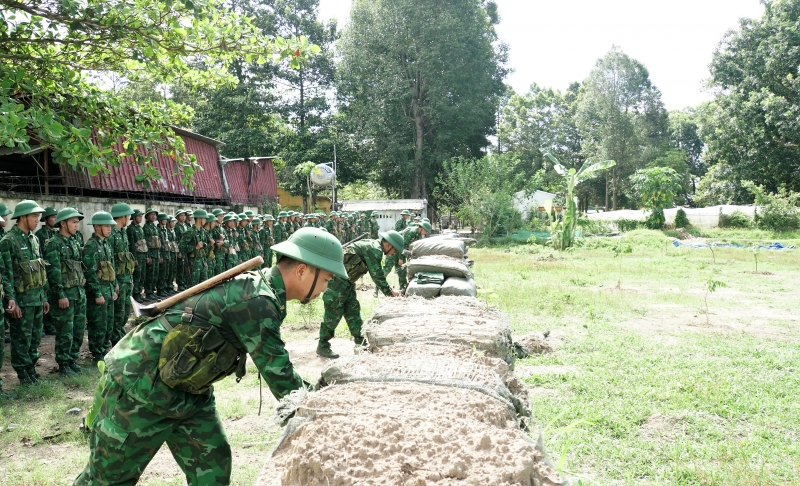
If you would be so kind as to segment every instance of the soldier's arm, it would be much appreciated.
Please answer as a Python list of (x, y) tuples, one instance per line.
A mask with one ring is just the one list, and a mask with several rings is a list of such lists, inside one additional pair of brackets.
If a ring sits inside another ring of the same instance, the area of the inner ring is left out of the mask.
[(46, 267), (47, 279), (49, 286), (49, 296), (55, 298), (55, 300), (67, 298), (64, 290), (61, 269), (61, 263), (60, 244), (54, 237), (45, 245), (44, 252), (44, 258), (50, 265)]
[(280, 399), (295, 390), (304, 387), (305, 383), (294, 369), (280, 334), (280, 318), (277, 308), (267, 297), (256, 297), (244, 303), (238, 304), (227, 311), (225, 317), (247, 350), (261, 375), (265, 380), (275, 398)]
[(86, 242), (83, 251), (83, 261), (86, 268), (85, 276), (86, 282), (85, 287), (87, 298), (95, 299), (103, 297), (100, 288), (100, 283), (96, 273), (98, 265), (98, 258), (97, 245), (91, 239)]
[(370, 248), (370, 251), (365, 251), (360, 255), (367, 267), (369, 273), (373, 281), (380, 291), (386, 296), (392, 296), (392, 290), (388, 283), (383, 269), (381, 264), (383, 255), (381, 251), (372, 251)]
[(187, 232), (183, 234), (179, 243), (179, 248), (182, 252), (187, 253), (193, 252), (196, 246), (193, 240), (192, 231), (187, 229)]
[(13, 282), (14, 282), (11, 254), (11, 244), (5, 237), (0, 243), (0, 258), (2, 258), (3, 262), (2, 268), (0, 268), (2, 272), (3, 286), (5, 293), (5, 298), (6, 302), (12, 300), (16, 301), (16, 299)]

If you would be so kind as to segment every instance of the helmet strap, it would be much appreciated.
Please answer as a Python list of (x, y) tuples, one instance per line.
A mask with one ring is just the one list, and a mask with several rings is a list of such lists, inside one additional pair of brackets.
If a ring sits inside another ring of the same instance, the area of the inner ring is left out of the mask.
[(310, 301), (318, 279), (320, 273), (320, 269), (318, 268), (317, 267), (315, 274), (313, 282), (307, 295), (301, 302), (303, 304), (308, 304)]

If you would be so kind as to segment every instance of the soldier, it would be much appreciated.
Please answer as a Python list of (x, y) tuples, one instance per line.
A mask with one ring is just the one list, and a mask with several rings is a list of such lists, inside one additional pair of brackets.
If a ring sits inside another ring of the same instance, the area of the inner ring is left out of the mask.
[(24, 200), (17, 204), (11, 217), (17, 220), (16, 224), (0, 241), (0, 256), (4, 261), (4, 271), (3, 280), (12, 284), (5, 288), (5, 307), (8, 314), (11, 339), (11, 365), (16, 372), (21, 384), (31, 384), (40, 381), (35, 369), (39, 356), (38, 347), (41, 341), (42, 324), (43, 314), (48, 313), (46, 267), (37, 239), (33, 233), (38, 225), (40, 216), (45, 211), (33, 200)]
[[(384, 271), (387, 277), (394, 267), (398, 277), (400, 289), (405, 289), (408, 284), (406, 271), (404, 267), (405, 259), (401, 252), (386, 258), (384, 265)], [(410, 225), (400, 233), (404, 239), (404, 249), (407, 249), (410, 244), (425, 235), (431, 231), (431, 227), (429, 223), (421, 223), (419, 226), (415, 225)]]
[(261, 229), (261, 225), (262, 223), (261, 219), (256, 217), (253, 220), (251, 224), (251, 234), (250, 236), (252, 244), (251, 258), (258, 256), (264, 258), (264, 254), (263, 233)]
[(403, 250), (403, 238), (399, 233), (391, 231), (379, 234), (381, 240), (364, 239), (354, 242), (345, 248), (343, 261), (348, 277), (334, 276), (323, 296), (324, 314), (319, 333), (319, 340), (316, 353), (325, 358), (335, 359), (340, 356), (332, 351), (330, 341), (334, 336), (336, 328), (343, 316), (357, 347), (364, 344), (364, 339), (361, 333), (362, 321), (360, 313), (360, 304), (357, 298), (356, 281), (368, 272), (375, 285), (386, 296), (397, 297), (399, 293), (391, 289), (380, 266), (383, 255), (390, 256)]
[(325, 221), (324, 227), (327, 231), (327, 232), (331, 234), (335, 234), (334, 229), (335, 223), (336, 213), (335, 211), (330, 213), (330, 216), (326, 222)]
[[(186, 265), (185, 266), (186, 256), (179, 248), (175, 256), (177, 257), (176, 266), (176, 282), (178, 286), (178, 291), (182, 291), (187, 288)], [(190, 225), (186, 221), (187, 216), (185, 210), (178, 210), (175, 215), (177, 222), (174, 229), (176, 246), (181, 240), (186, 231)]]
[(370, 234), (370, 238), (377, 239), (379, 232), (380, 224), (379, 226), (378, 216), (379, 216), (377, 212), (373, 212), (369, 221), (368, 224)]
[[(6, 224), (5, 218), (12, 213), (5, 204), (0, 203), (0, 219), (3, 219), (0, 223), (0, 240), (4, 236), (6, 232), (5, 228)], [(4, 312), (0, 318), (0, 324), (3, 324), (3, 326), (5, 337), (5, 342), (9, 344), (10, 340), (8, 318)]]
[(147, 244), (141, 224), (144, 214), (138, 209), (134, 209), (132, 216), (132, 220), (126, 230), (127, 237), (129, 244), (129, 250), (133, 255), (135, 260), (134, 267), (134, 272), (132, 276), (132, 295), (137, 302), (143, 302), (143, 298), (142, 294), (144, 286), (144, 280), (146, 269), (146, 262), (148, 250)]
[(249, 230), (247, 227), (250, 222), (245, 213), (241, 213), (238, 215), (239, 221), (237, 230), (239, 234), (238, 239), (239, 251), (238, 253), (240, 262), (246, 261), (251, 258), (251, 243), (249, 235)]
[(225, 256), (222, 247), (225, 242), (225, 232), (222, 226), (225, 214), (223, 210), (219, 208), (212, 210), (212, 213), (216, 220), (211, 231), (211, 235), (215, 242), (214, 247), (215, 258), (214, 263), (214, 272), (209, 271), (209, 275), (217, 275), (223, 272), (225, 267)]
[[(90, 431), (90, 456), (87, 466), (73, 484), (135, 484), (152, 458), (166, 441), (190, 485), (230, 485), (231, 451), (215, 406), (213, 382), (235, 373), (240, 380), (245, 373), (248, 353), (277, 400), (298, 389), (312, 387), (295, 372), (280, 334), (280, 326), (286, 315), (286, 301), (299, 300), (305, 304), (326, 290), (328, 281), (335, 276), (346, 277), (341, 246), (335, 239), (317, 229), (301, 229), (289, 241), (275, 246), (280, 262), (269, 272), (248, 272), (189, 298), (157, 317), (143, 323), (126, 336), (109, 354), (106, 361), (106, 372), (87, 421)], [(197, 357), (191, 372), (181, 376), (171, 372), (184, 352), (189, 351)]]
[(157, 285), (157, 297), (163, 298), (168, 296), (171, 287), (169, 271), (171, 265), (172, 255), (170, 248), (167, 224), (170, 218), (166, 213), (157, 213), (158, 231), (158, 235), (160, 240), (159, 261), (159, 273)]
[(264, 257), (265, 262), (264, 267), (269, 269), (272, 265), (272, 247), (277, 243), (276, 238), (276, 228), (274, 218), (270, 213), (264, 216), (264, 222), (263, 237), (265, 246)]
[(55, 347), (55, 359), (59, 367), (59, 374), (72, 376), (83, 371), (77, 362), (84, 335), (86, 320), (86, 296), (84, 288), (86, 281), (83, 271), (82, 249), (78, 240), (73, 237), (78, 230), (79, 221), (84, 218), (74, 208), (64, 208), (57, 213), (56, 224), (59, 229), (55, 236), (45, 244), (45, 259), (48, 263), (47, 270), (49, 302), (53, 303), (50, 313), (56, 328)]
[(288, 238), (287, 230), (286, 225), (286, 221), (288, 213), (284, 211), (280, 211), (278, 215), (278, 221), (275, 227), (275, 237), (276, 244), (287, 240)]
[(402, 219), (397, 220), (395, 224), (395, 231), (399, 232), (405, 229), (408, 225), (408, 223), (409, 211), (405, 210), (404, 210), (400, 212), (401, 218)]
[(235, 229), (238, 218), (234, 213), (228, 213), (223, 218), (223, 229), (225, 236), (224, 242), (221, 248), (224, 259), (224, 270), (229, 270), (238, 264), (237, 246), (234, 236)]
[(128, 204), (119, 203), (112, 206), (110, 213), (115, 222), (107, 241), (114, 257), (116, 278), (118, 287), (118, 297), (113, 304), (113, 326), (110, 337), (111, 345), (116, 344), (125, 334), (125, 325), (131, 312), (130, 298), (133, 292), (133, 274), (135, 269), (136, 259), (131, 251), (126, 229), (130, 216), (135, 213)]
[(170, 273), (168, 293), (176, 294), (175, 286), (177, 283), (177, 270), (179, 263), (179, 258), (180, 252), (178, 246), (178, 242), (175, 228), (178, 221), (175, 217), (170, 217), (167, 223), (168, 236), (170, 243), (170, 252), (172, 253), (171, 264), (169, 269)]
[(148, 208), (145, 212), (145, 217), (146, 221), (143, 228), (143, 233), (148, 247), (146, 262), (146, 268), (144, 282), (144, 291), (146, 300), (158, 300), (157, 294), (159, 279), (159, 267), (163, 262), (161, 255), (161, 240), (158, 229), (155, 223), (158, 213), (154, 208)]
[(188, 286), (191, 287), (207, 279), (208, 278), (206, 257), (207, 251), (207, 240), (203, 226), (209, 216), (203, 209), (198, 209), (193, 212), (194, 226), (190, 227), (183, 236), (179, 245), (180, 250), (187, 255), (189, 268), (188, 272), (189, 278)]
[[(57, 211), (53, 206), (47, 206), (41, 217), (40, 222), (45, 224), (35, 232), (35, 235), (38, 240), (40, 250), (43, 255), (46, 242), (55, 235), (56, 231), (54, 227)], [(50, 313), (43, 315), (43, 332), (47, 335), (56, 335), (56, 329), (52, 321)]]
[[(6, 274), (4, 258), (0, 257), (0, 302), (4, 302), (4, 298), (7, 291), (11, 291), (12, 282), (4, 278)], [(8, 394), (2, 390), (2, 376), (0, 376), (0, 399), (12, 399), (17, 397), (14, 395)], [(0, 365), (1, 367), (4, 359), (5, 349), (4, 344), (0, 341)], [(0, 326), (1, 324), (0, 332), (5, 333), (4, 329), (5, 327), (5, 311), (0, 317)], [(4, 218), (0, 216), (0, 222), (5, 222)]]
[(111, 215), (107, 212), (99, 211), (94, 214), (89, 222), (94, 228), (94, 234), (86, 242), (83, 249), (83, 260), (86, 271), (86, 284), (88, 339), (89, 350), (92, 354), (94, 362), (103, 360), (105, 353), (110, 349), (112, 336), (114, 329), (114, 302), (117, 298), (119, 289), (116, 279), (113, 251), (107, 240), (115, 223)]

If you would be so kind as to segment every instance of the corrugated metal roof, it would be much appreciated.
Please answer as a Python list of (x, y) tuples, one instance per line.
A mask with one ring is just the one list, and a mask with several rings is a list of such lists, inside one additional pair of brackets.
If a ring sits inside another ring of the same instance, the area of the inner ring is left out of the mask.
[(262, 157), (264, 158), (238, 159), (229, 159), (224, 161), (224, 174), (228, 187), (231, 202), (241, 204), (262, 204), (266, 198), (273, 199), (277, 197), (277, 178), (272, 161), (273, 157)]
[[(145, 189), (135, 181), (135, 176), (141, 173), (132, 156), (122, 158), (119, 167), (110, 167), (110, 173), (90, 177), (85, 169), (76, 171), (64, 166), (59, 166), (67, 185), (78, 187), (111, 191), (165, 193), (214, 199), (227, 199), (218, 161), (219, 157), (216, 145), (206, 142), (207, 137), (180, 134), (184, 141), (186, 152), (195, 155), (198, 163), (204, 169), (197, 172), (194, 179), (194, 189), (192, 190), (182, 184), (173, 160), (165, 154), (158, 154), (155, 166), (163, 177), (154, 183), (150, 189)], [(125, 152), (121, 143), (117, 143), (114, 150)]]
[(423, 199), (400, 199), (396, 200), (347, 200), (340, 201), (343, 211), (367, 211), (371, 210), (380, 211), (385, 211), (422, 210), (427, 207), (427, 200)]

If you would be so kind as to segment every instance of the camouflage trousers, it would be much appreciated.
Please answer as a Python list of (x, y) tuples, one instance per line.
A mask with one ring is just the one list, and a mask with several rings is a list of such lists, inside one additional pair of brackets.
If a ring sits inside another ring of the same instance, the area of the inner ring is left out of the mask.
[(134, 272), (132, 276), (132, 296), (140, 296), (144, 288), (144, 283), (146, 271), (146, 253), (134, 253), (137, 264), (134, 268)]
[(224, 255), (222, 249), (216, 249), (215, 252), (215, 259), (213, 262), (214, 269), (212, 273), (211, 268), (212, 262), (209, 262), (209, 277), (213, 276), (218, 275), (225, 271), (226, 255)]
[(133, 285), (128, 275), (128, 281), (124, 280), (126, 276), (118, 277), (119, 289), (118, 298), (113, 304), (113, 328), (110, 339), (113, 346), (126, 334), (124, 327), (131, 313), (131, 303), (130, 298), (132, 294)]
[(334, 277), (329, 283), (326, 291), (323, 295), (324, 313), (319, 332), (319, 348), (330, 348), (329, 342), (334, 336), (336, 328), (343, 317), (351, 334), (359, 345), (363, 339), (361, 332), (362, 322), (360, 304), (357, 298), (356, 285), (341, 277)]
[(33, 373), (39, 357), (38, 349), (41, 339), (43, 312), (43, 305), (21, 307), (22, 316), (18, 319), (7, 316), (9, 324), (11, 341), (10, 345), (11, 357), (11, 365), (18, 375), (22, 376), (27, 373)]
[[(127, 391), (112, 378), (106, 378), (96, 418), (93, 422), (90, 435), (90, 457), (87, 465), (72, 486), (135, 485), (148, 464), (165, 442), (185, 475), (188, 485), (229, 485), (232, 467), (231, 450), (215, 406), (214, 394), (192, 395), (166, 387), (159, 379), (153, 388), (163, 388), (145, 395), (134, 387)], [(174, 403), (184, 405), (180, 410)]]
[(94, 359), (102, 359), (106, 353), (110, 348), (109, 344), (114, 330), (114, 303), (113, 298), (114, 290), (109, 283), (108, 285), (103, 285), (102, 295), (106, 301), (102, 304), (96, 304), (94, 297), (87, 297), (87, 315), (88, 341), (89, 349), (92, 354)]
[(263, 268), (271, 268), (272, 266), (273, 257), (273, 253), (271, 249), (269, 249), (264, 252), (264, 263)]
[(45, 334), (52, 335), (56, 335), (56, 329), (55, 324), (52, 319), (51, 313), (43, 314), (43, 330)]
[(208, 261), (204, 258), (190, 258), (190, 270), (189, 287), (193, 286), (209, 278), (208, 271)]
[(55, 340), (55, 359), (60, 368), (67, 363), (77, 362), (81, 345), (82, 345), (86, 323), (86, 297), (83, 288), (79, 288), (80, 298), (71, 300), (68, 309), (60, 309), (57, 301), (52, 303), (49, 314), (51, 314), (57, 330)]
[(175, 279), (179, 290), (187, 289), (186, 274), (186, 266), (185, 264), (187, 256), (183, 253), (179, 253), (175, 256), (181, 256), (176, 261), (176, 266)]
[(399, 259), (402, 255), (395, 254), (390, 256), (385, 257), (384, 264), (384, 272), (387, 279), (393, 268), (396, 272), (398, 277), (399, 285), (400, 289), (405, 289), (408, 284), (407, 277), (407, 273), (406, 269), (399, 264)]
[(145, 266), (144, 290), (145, 294), (155, 293), (158, 291), (159, 273), (160, 265), (158, 261), (158, 257), (151, 257), (151, 264)]
[(159, 274), (157, 287), (159, 292), (163, 293), (164, 292), (173, 289), (174, 276), (173, 269), (173, 259), (170, 257), (163, 258), (163, 263), (159, 267)]

